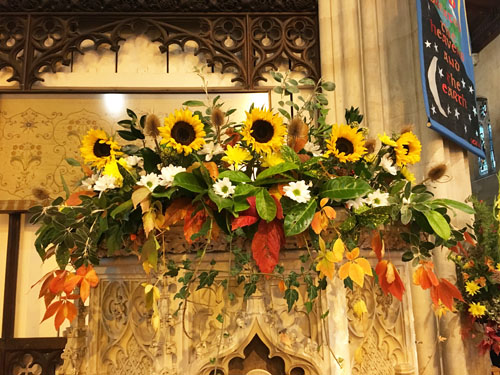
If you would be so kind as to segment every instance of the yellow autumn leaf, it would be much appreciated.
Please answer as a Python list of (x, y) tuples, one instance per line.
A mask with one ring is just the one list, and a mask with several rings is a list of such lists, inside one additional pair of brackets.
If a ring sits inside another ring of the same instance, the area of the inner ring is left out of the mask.
[(318, 261), (316, 268), (316, 270), (320, 272), (320, 277), (325, 276), (329, 278), (330, 280), (333, 279), (334, 274), (335, 270), (335, 266), (333, 261), (331, 261), (333, 255), (331, 251), (327, 251), (324, 255), (320, 254), (318, 258), (322, 258)]
[(388, 263), (387, 266), (386, 276), (386, 280), (388, 284), (392, 284), (395, 280), (395, 271), (394, 266), (392, 263)]
[(147, 211), (143, 216), (143, 223), (144, 231), (146, 235), (146, 237), (148, 237), (150, 232), (155, 228), (156, 214), (152, 211)]
[(344, 281), (348, 276), (354, 282), (362, 288), (364, 284), (364, 275), (373, 276), (371, 267), (369, 263), (365, 258), (359, 257), (359, 248), (356, 248), (346, 254), (346, 258), (349, 260), (339, 269), (339, 277)]
[(334, 261), (336, 262), (340, 262), (343, 258), (343, 257), (345, 246), (343, 242), (339, 237), (334, 243), (333, 248)]
[(356, 316), (360, 319), (363, 317), (363, 314), (368, 312), (367, 307), (364, 301), (364, 300), (359, 299), (353, 306), (353, 310)]

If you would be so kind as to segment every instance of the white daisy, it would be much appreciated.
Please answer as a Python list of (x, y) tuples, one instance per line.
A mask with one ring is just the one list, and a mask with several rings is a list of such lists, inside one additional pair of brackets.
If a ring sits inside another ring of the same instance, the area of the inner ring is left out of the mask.
[(228, 177), (224, 177), (221, 181), (220, 178), (217, 182), (213, 184), (213, 188), (215, 193), (220, 196), (224, 198), (227, 198), (231, 196), (235, 191), (235, 186), (231, 184), (231, 182)]
[(312, 142), (309, 142), (309, 141), (305, 144), (304, 149), (305, 151), (314, 154), (312, 155), (316, 157), (322, 155), (320, 146)]
[(131, 155), (124, 158), (127, 164), (131, 167), (132, 167), (136, 166), (142, 168), (144, 164), (144, 161), (142, 157), (139, 157), (135, 155)]
[(290, 182), (288, 185), (283, 187), (286, 196), (295, 201), (301, 203), (305, 203), (309, 201), (311, 197), (308, 185), (306, 184), (304, 180), (301, 180), (296, 182)]
[(92, 188), (96, 191), (105, 191), (105, 190), (117, 188), (118, 186), (115, 185), (116, 181), (116, 178), (112, 176), (108, 175), (101, 175), (96, 181), (94, 187)]
[(205, 161), (209, 161), (216, 155), (224, 153), (224, 149), (222, 147), (219, 143), (215, 144), (212, 140), (211, 142), (205, 143), (202, 148), (199, 152), (199, 154), (204, 155), (205, 155)]
[(397, 168), (394, 164), (393, 160), (390, 158), (388, 154), (384, 154), (382, 158), (381, 157), (380, 165), (384, 170), (392, 175), (396, 175), (397, 173)]
[(366, 199), (361, 197), (359, 197), (354, 200), (348, 200), (346, 203), (346, 207), (349, 209), (353, 208), (354, 210), (358, 209), (364, 205), (366, 204)]
[(142, 177), (138, 183), (137, 181), (137, 185), (144, 186), (148, 188), (152, 193), (156, 187), (160, 185), (160, 177), (154, 173), (150, 173)]
[(93, 189), (93, 185), (95, 184), (99, 177), (99, 175), (97, 174), (93, 174), (92, 176), (88, 178), (81, 181), (81, 186), (83, 187), (87, 190), (91, 190)]
[(160, 182), (158, 183), (162, 186), (170, 186), (173, 182), (175, 175), (181, 172), (185, 172), (187, 170), (184, 168), (179, 166), (175, 166), (171, 164), (167, 167), (165, 167), (161, 168)]
[(388, 197), (389, 199), (389, 193), (382, 193), (379, 189), (367, 195), (367, 203), (373, 207), (386, 206), (390, 205), (389, 204)]

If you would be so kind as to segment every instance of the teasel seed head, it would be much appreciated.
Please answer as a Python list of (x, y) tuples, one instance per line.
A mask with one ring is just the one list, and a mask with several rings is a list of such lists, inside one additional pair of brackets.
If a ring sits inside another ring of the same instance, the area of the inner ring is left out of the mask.
[(146, 118), (144, 131), (145, 135), (150, 136), (154, 138), (156, 138), (160, 135), (159, 128), (160, 126), (161, 128), (161, 122), (159, 118), (154, 114), (148, 114)]
[(442, 178), (445, 174), (447, 170), (447, 168), (446, 164), (442, 163), (440, 163), (429, 170), (427, 174), (427, 178), (432, 181), (437, 181)]
[(217, 127), (221, 127), (225, 122), (225, 113), (218, 107), (214, 107), (211, 114), (211, 121), (213, 125)]
[(371, 139), (367, 139), (365, 142), (365, 148), (367, 149), (367, 153), (370, 154), (374, 153), (376, 144), (376, 140), (372, 138)]

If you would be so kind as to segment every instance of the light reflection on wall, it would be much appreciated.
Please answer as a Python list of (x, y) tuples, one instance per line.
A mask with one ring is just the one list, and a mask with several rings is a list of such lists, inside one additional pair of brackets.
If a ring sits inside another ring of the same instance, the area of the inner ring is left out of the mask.
[(124, 94), (111, 93), (109, 94), (103, 94), (103, 103), (105, 111), (110, 115), (113, 116), (124, 113), (125, 111), (125, 99)]

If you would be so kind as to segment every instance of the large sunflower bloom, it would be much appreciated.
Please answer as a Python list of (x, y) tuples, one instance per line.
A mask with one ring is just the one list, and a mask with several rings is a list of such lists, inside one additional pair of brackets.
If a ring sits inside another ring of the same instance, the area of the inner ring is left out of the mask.
[(163, 138), (161, 143), (173, 148), (178, 153), (184, 153), (184, 155), (188, 155), (194, 151), (192, 150), (199, 150), (205, 143), (204, 136), (206, 135), (203, 124), (197, 115), (193, 116), (192, 112), (187, 109), (183, 110), (175, 110), (175, 114), (170, 114), (169, 117), (165, 118), (165, 126), (159, 128), (160, 134)]
[(396, 163), (400, 166), (407, 164), (414, 164), (420, 161), (420, 155), (422, 147), (420, 142), (416, 136), (411, 132), (404, 132), (399, 138), (396, 142), (397, 146), (395, 147), (396, 157)]
[(362, 133), (357, 131), (359, 129), (346, 125), (333, 125), (332, 128), (331, 139), (326, 141), (328, 150), (327, 155), (332, 154), (342, 163), (358, 161), (368, 150), (364, 147), (365, 141)]
[(267, 111), (254, 108), (250, 113), (246, 112), (247, 118), (241, 131), (243, 138), (252, 149), (261, 154), (275, 152), (279, 150), (284, 143), (284, 137), (286, 134), (286, 129), (281, 118), (277, 114), (273, 115), (272, 111)]
[(85, 163), (91, 164), (99, 169), (104, 168), (106, 164), (115, 159), (115, 157), (122, 154), (120, 151), (120, 146), (110, 138), (107, 135), (103, 130), (90, 129), (83, 139), (80, 151)]

